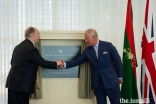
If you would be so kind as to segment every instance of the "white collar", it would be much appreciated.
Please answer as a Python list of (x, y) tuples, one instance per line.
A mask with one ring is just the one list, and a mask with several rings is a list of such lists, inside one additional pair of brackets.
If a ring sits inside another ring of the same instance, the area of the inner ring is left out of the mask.
[(97, 43), (94, 47), (93, 45), (94, 50), (96, 46), (98, 50), (99, 43), (99, 39)]

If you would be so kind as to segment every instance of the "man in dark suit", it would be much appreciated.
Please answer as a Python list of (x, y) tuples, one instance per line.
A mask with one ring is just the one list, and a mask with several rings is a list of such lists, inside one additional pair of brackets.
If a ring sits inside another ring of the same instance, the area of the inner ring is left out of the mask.
[(29, 104), (29, 95), (34, 92), (35, 86), (36, 77), (38, 66), (44, 67), (46, 68), (57, 69), (58, 65), (62, 64), (61, 63), (61, 61), (54, 62), (45, 60), (41, 57), (37, 48), (35, 48), (34, 44), (38, 42), (40, 37), (40, 34), (37, 28), (32, 27), (28, 27), (25, 32), (25, 37), (26, 39), (16, 46), (13, 52), (12, 58), (11, 61), (11, 68), (8, 75), (6, 83), (6, 88), (8, 88), (8, 104)]
[(88, 46), (77, 59), (71, 61), (65, 62), (62, 61), (62, 65), (60, 67), (61, 69), (64, 65), (64, 68), (68, 68), (76, 66), (85, 62), (86, 61), (88, 61), (90, 65), (91, 71), (91, 86), (97, 99), (97, 104), (105, 104), (107, 103), (106, 96), (108, 96), (111, 103), (112, 104), (120, 104), (120, 100), (119, 102), (120, 96), (120, 92), (119, 83), (122, 83), (122, 64), (121, 59), (116, 49), (110, 42), (102, 41), (98, 39), (98, 35), (95, 29), (89, 29), (85, 31), (85, 41), (88, 45)]

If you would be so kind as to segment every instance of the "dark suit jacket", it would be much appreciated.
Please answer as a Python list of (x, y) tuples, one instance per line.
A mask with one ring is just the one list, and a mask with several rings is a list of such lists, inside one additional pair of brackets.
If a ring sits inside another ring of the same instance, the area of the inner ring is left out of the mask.
[(7, 78), (6, 87), (12, 90), (22, 92), (29, 93), (33, 93), (35, 88), (35, 84), (37, 71), (38, 66), (39, 66), (47, 68), (55, 69), (57, 68), (57, 64), (56, 62), (52, 62), (44, 60), (39, 53), (38, 49), (34, 47), (33, 43), (30, 40), (26, 39), (25, 40), (20, 43), (20, 44), (16, 46), (13, 52), (12, 58), (11, 61), (11, 68)]
[(108, 42), (102, 41), (99, 40), (98, 55), (98, 59), (97, 59), (95, 51), (93, 47), (92, 46), (88, 46), (83, 52), (77, 59), (72, 61), (66, 62), (66, 67), (69, 68), (80, 64), (86, 61), (88, 61), (90, 65), (91, 69), (91, 86), (93, 90), (96, 90), (98, 88), (99, 84), (99, 79), (101, 76), (104, 86), (107, 88), (111, 88), (117, 85), (119, 85), (119, 79), (117, 78), (122, 78), (122, 64), (121, 59), (116, 49), (112, 44)]

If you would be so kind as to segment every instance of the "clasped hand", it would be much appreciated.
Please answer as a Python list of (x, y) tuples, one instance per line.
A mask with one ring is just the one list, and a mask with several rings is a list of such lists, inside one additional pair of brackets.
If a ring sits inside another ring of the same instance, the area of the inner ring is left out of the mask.
[(58, 60), (57, 63), (58, 68), (63, 68), (64, 66), (64, 61), (62, 60)]

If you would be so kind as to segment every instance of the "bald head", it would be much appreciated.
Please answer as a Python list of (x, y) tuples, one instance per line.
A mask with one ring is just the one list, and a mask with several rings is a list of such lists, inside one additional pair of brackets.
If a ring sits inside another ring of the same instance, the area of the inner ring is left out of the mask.
[(39, 41), (40, 35), (40, 34), (37, 28), (33, 27), (28, 27), (25, 31), (25, 38), (27, 38), (31, 40), (32, 42), (37, 43)]
[(35, 33), (35, 28), (33, 27), (28, 27), (25, 31), (25, 38), (30, 38), (31, 33)]

